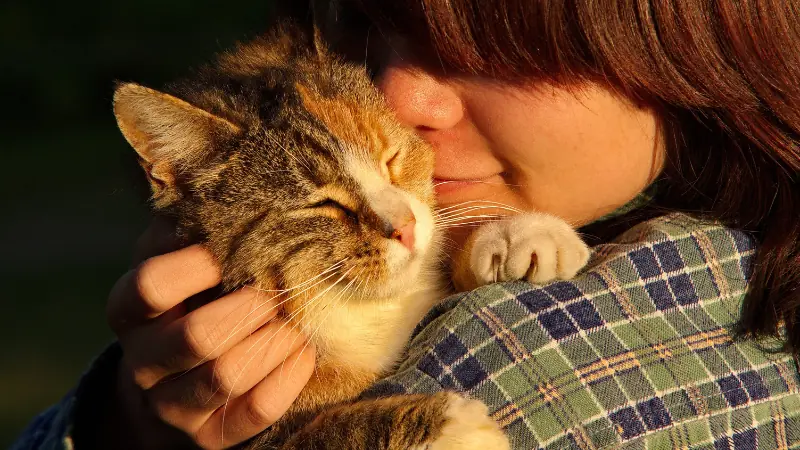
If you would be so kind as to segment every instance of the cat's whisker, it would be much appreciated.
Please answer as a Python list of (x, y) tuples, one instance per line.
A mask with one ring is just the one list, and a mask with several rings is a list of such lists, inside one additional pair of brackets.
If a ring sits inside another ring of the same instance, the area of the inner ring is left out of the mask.
[[(176, 377), (178, 378), (208, 361), (211, 355), (224, 345), (238, 333), (241, 329), (249, 327), (253, 323), (259, 320), (265, 315), (284, 304), (288, 301), (303, 293), (326, 280), (335, 276), (335, 273), (325, 278), (281, 301), (266, 310), (261, 312), (249, 321), (244, 322), (259, 309), (281, 295), (280, 293), (273, 296), (266, 300), (260, 305), (254, 308), (237, 323), (229, 335), (213, 349), (208, 352), (202, 359)], [(349, 258), (345, 258), (311, 279), (296, 286), (299, 287), (327, 273), (333, 272), (337, 269)], [(289, 291), (289, 290), (280, 290), (281, 293)]]
[(281, 173), (291, 173), (295, 171), (291, 170), (287, 169), (288, 170), (276, 170), (264, 172), (262, 172), (266, 175), (271, 175)]
[(471, 206), (465, 206), (458, 209), (453, 209), (448, 211), (442, 212), (438, 212), (437, 215), (439, 217), (448, 217), (471, 211), (489, 210), (492, 211), (506, 211), (511, 212), (515, 214), (521, 214), (524, 212), (516, 208), (511, 208), (504, 206), (497, 205), (485, 206), (473, 205)]
[[(315, 284), (307, 288), (302, 291), (298, 292), (282, 301), (276, 305), (271, 308), (270, 309), (270, 310), (280, 306), (285, 303), (294, 298), (306, 292), (315, 286), (336, 275), (334, 274), (330, 276), (329, 276)], [(257, 340), (245, 353), (249, 353), (255, 346), (259, 344), (260, 340), (263, 339), (263, 336)], [(282, 329), (283, 329), (290, 319), (296, 316), (296, 313), (288, 318), (286, 323), (279, 328), (276, 332), (276, 333)], [(326, 290), (311, 299), (312, 302), (314, 300), (325, 293), (327, 290)], [(269, 311), (269, 310), (265, 312), (258, 315), (260, 316), (253, 320), (257, 320)], [(217, 390), (209, 397), (209, 402), (213, 396), (219, 390)], [(269, 338), (264, 344), (264, 345), (268, 344), (271, 340), (273, 338)], [(307, 305), (310, 301), (306, 301), (303, 305)], [(180, 375), (183, 375), (189, 371), (188, 369), (187, 371)], [(251, 360), (249, 360), (247, 364), (252, 360), (252, 357)], [(234, 386), (236, 382), (235, 380), (234, 384)], [(253, 321), (249, 322), (252, 323)], [(327, 288), (330, 289), (330, 288), (331, 287)], [(263, 303), (266, 304), (266, 303), (267, 302)], [(227, 338), (230, 339), (230, 338), (231, 337)]]
[[(317, 301), (321, 298), (329, 291), (346, 277), (354, 268), (351, 268), (341, 275), (339, 279), (334, 282), (329, 286), (319, 293), (315, 294), (311, 299), (307, 300), (300, 306), (289, 316), (285, 320), (284, 324), (276, 331), (280, 331), (282, 329), (304, 310)], [(245, 353), (249, 353), (252, 349), (259, 342), (255, 342)]]
[[(304, 345), (301, 349), (295, 362), (289, 372), (287, 379), (291, 378), (291, 377), (300, 357), (311, 342), (313, 342), (314, 337), (330, 315), (334, 308), (338, 306), (337, 302), (346, 291), (349, 295), (344, 303), (346, 304), (349, 299), (353, 297), (360, 287), (362, 283), (359, 277), (363, 272), (363, 269), (353, 277), (353, 278), (341, 291), (341, 292), (331, 299), (328, 311), (323, 319), (319, 321), (319, 323), (315, 330), (307, 337)], [(356, 280), (360, 282), (351, 291), (350, 288)], [(283, 376), (283, 365), (282, 365), (279, 379), (282, 380)], [(287, 352), (284, 362), (289, 356)], [(290, 349), (294, 342), (294, 340), (290, 345)]]
[(441, 249), (441, 251), (436, 253), (436, 257), (439, 262), (443, 264), (449, 262), (449, 255), (459, 250), (460, 250), (461, 246), (457, 242), (450, 238), (444, 237), (438, 239), (436, 243), (437, 247)]
[(514, 210), (507, 207), (496, 205), (464, 205), (457, 208), (452, 208), (445, 211), (437, 211), (436, 214), (437, 217), (445, 217), (465, 212), (466, 211), (474, 211), (487, 210), (491, 211), (498, 210), (508, 210), (514, 212)]
[[(311, 299), (303, 303), (293, 314), (286, 318), (284, 323), (276, 332), (273, 336), (261, 345), (261, 348), (269, 344), (271, 340), (297, 316), (302, 310), (307, 308), (321, 299), (327, 291), (344, 278), (353, 268), (352, 268), (339, 279), (339, 280), (324, 291), (316, 295)], [(300, 328), (300, 322), (294, 323), (288, 331), (299, 330), (295, 338), (290, 345), (290, 348), (303, 332)], [(342, 290), (333, 297), (334, 299), (342, 295), (351, 284), (352, 284), (353, 280)], [(279, 346), (288, 338), (289, 334), (287, 333), (281, 341), (275, 344)], [(282, 380), (283, 372), (283, 366), (281, 366), (281, 371), (279, 376), (279, 380)], [(287, 349), (287, 354), (284, 358), (284, 361), (289, 357)], [(252, 358), (245, 365), (245, 369), (252, 359)], [(251, 347), (246, 353), (250, 351), (254, 347)], [(254, 346), (258, 344), (258, 340), (254, 345)]]
[(372, 274), (367, 274), (367, 276), (363, 284), (363, 286), (367, 287), (367, 289), (370, 285), (370, 281), (371, 281)]
[(370, 25), (367, 30), (367, 32), (365, 42), (365, 48), (364, 65), (365, 70), (368, 66), (368, 60), (369, 40), (371, 31), (374, 25)]
[[(443, 246), (443, 250), (460, 250), (462, 247), (462, 245), (455, 241), (451, 241), (451, 242), (442, 243), (441, 245)], [(443, 256), (446, 257), (447, 253), (443, 252)]]
[(350, 259), (349, 257), (343, 259), (336, 263), (330, 266), (319, 274), (293, 287), (283, 289), (275, 290), (259, 290), (265, 292), (288, 292), (299, 288), (328, 273), (337, 269), (348, 260)]
[[(329, 300), (332, 304), (347, 291), (357, 279), (357, 274), (352, 280), (333, 297)], [(289, 348), (291, 348), (299, 337), (302, 335), (305, 330), (300, 329), (293, 341), (289, 344)], [(279, 379), (282, 379), (283, 373), (283, 367), (282, 365)], [(299, 328), (299, 323), (292, 327), (292, 329)], [(287, 348), (287, 353), (284, 359), (284, 363), (289, 355)], [(277, 344), (280, 345), (284, 340)], [(288, 335), (283, 339), (285, 340)]]
[[(331, 289), (349, 274), (349, 272), (353, 270), (353, 267), (341, 275), (341, 276), (337, 281), (333, 283), (321, 292), (314, 295), (311, 299), (307, 300), (300, 305), (297, 310), (293, 312), (290, 316), (285, 319), (284, 323), (276, 332), (280, 331), (305, 309), (310, 306), (321, 298)], [(255, 345), (258, 345), (258, 341), (245, 352), (249, 353)], [(268, 343), (272, 338), (266, 342)], [(294, 329), (295, 325), (291, 328)]]
[[(324, 275), (331, 273), (322, 279), (315, 282), (311, 285), (307, 286), (281, 301), (272, 307), (262, 312), (244, 326), (248, 326), (257, 321), (264, 315), (281, 306), (290, 300), (304, 293), (336, 275), (334, 272), (339, 269), (344, 262), (350, 258), (345, 258), (345, 259), (333, 265), (321, 273), (310, 279), (297, 285), (296, 287), (279, 291), (283, 293), (295, 290)], [(279, 294), (265, 301), (262, 305), (279, 296)], [(251, 314), (247, 314), (242, 320), (246, 319)]]
[(275, 139), (271, 139), (272, 142), (284, 151), (285, 154), (287, 155), (310, 172), (314, 171), (309, 167), (308, 162), (302, 156), (298, 156), (294, 154), (296, 152), (290, 152), (285, 146)]
[(485, 214), (483, 215), (471, 215), (437, 221), (436, 224), (439, 225), (446, 225), (456, 223), (461, 223), (466, 220), (479, 219), (486, 219), (494, 220), (503, 218), (505, 216), (499, 215)]
[(338, 266), (334, 269), (331, 269), (326, 272), (331, 273), (331, 274), (309, 286), (293, 294), (272, 307), (265, 311), (261, 313), (246, 324), (249, 325), (256, 321), (260, 320), (263, 315), (267, 314), (274, 309), (284, 304), (290, 300), (299, 296), (313, 288), (321, 284), (327, 280), (336, 276), (335, 270), (336, 270), (342, 266)]
[[(295, 368), (300, 358), (317, 333), (330, 315), (334, 307), (337, 307), (341, 305), (333, 304), (324, 318), (320, 321), (318, 326), (307, 339), (305, 345), (301, 349), (296, 360), (295, 361), (290, 370), (287, 378), (291, 378)], [(354, 289), (350, 291), (350, 295), (342, 302), (341, 306), (345, 306), (362, 285), (363, 280), (360, 280)], [(363, 270), (353, 278), (354, 282), (363, 272)], [(349, 288), (345, 288), (346, 291)]]
[(437, 212), (441, 212), (446, 211), (467, 205), (477, 204), (476, 203), (484, 205), (491, 205), (505, 207), (520, 213), (525, 212), (508, 204), (494, 201), (490, 200), (471, 200), (457, 203), (446, 207), (436, 209)]
[[(284, 328), (290, 323), (292, 318), (299, 314), (301, 310), (309, 305), (314, 301), (320, 298), (348, 275), (354, 268), (350, 267), (336, 282), (333, 283), (320, 293), (314, 296), (311, 300), (306, 302), (286, 320), (265, 343), (260, 346), (264, 348)], [(221, 420), (221, 425), (224, 430), (224, 421), (230, 399), (235, 387), (240, 379), (255, 357), (259, 352), (255, 352), (245, 363), (239, 374), (234, 380), (230, 388), (228, 396), (224, 404)], [(265, 336), (262, 336), (253, 343), (244, 354), (249, 353), (254, 347), (258, 345), (261, 340)], [(219, 391), (219, 387), (212, 395)]]
[(449, 207), (445, 209), (437, 210), (435, 211), (437, 216), (444, 216), (453, 213), (471, 208), (481, 209), (486, 208), (486, 209), (495, 207), (495, 205), (457, 205)]
[(474, 221), (472, 222), (465, 222), (467, 223), (449, 225), (445, 227), (442, 228), (446, 229), (456, 229), (461, 228), (474, 227), (478, 225), (486, 223), (486, 221)]
[(466, 211), (461, 214), (449, 216), (450, 217), (438, 217), (434, 219), (436, 223), (446, 222), (451, 221), (455, 221), (466, 218), (475, 217), (493, 217), (504, 218), (508, 216), (502, 214), (498, 214), (486, 213), (478, 211)]
[(437, 208), (434, 210), (438, 213), (442, 213), (466, 207), (492, 207), (496, 206), (511, 207), (510, 205), (496, 203), (494, 202), (489, 202), (472, 200), (454, 204), (444, 207)]
[[(224, 345), (238, 333), (241, 329), (245, 328), (258, 319), (272, 310), (282, 305), (286, 300), (282, 301), (265, 311), (261, 313), (254, 319), (244, 323), (247, 318), (272, 300), (280, 296), (280, 294), (277, 294), (254, 308), (238, 322), (234, 325), (233, 329), (226, 338), (215, 347), (206, 353), (206, 355), (189, 368), (185, 370), (179, 375), (176, 376), (175, 379), (182, 377), (192, 370), (209, 361), (211, 355)], [(208, 402), (212, 399), (213, 395), (209, 397)]]
[(437, 241), (437, 245), (441, 247), (441, 254), (447, 254), (446, 250), (451, 250), (460, 248), (461, 244), (453, 239), (448, 237)]
[[(437, 220), (443, 220), (447, 219), (456, 218), (462, 215), (472, 213), (479, 213), (490, 208), (478, 207), (469, 207), (463, 209), (450, 212), (445, 214), (441, 214), (436, 217)], [(494, 211), (494, 208), (490, 209)]]
[(444, 214), (436, 217), (435, 220), (439, 222), (446, 220), (458, 219), (467, 215), (474, 214), (481, 214), (485, 215), (488, 214), (499, 217), (509, 217), (509, 213), (504, 213), (495, 209), (488, 210), (484, 208), (476, 208), (474, 209), (466, 209), (462, 211), (454, 212), (450, 214)]
[(395, 47), (391, 38), (385, 34), (381, 27), (375, 27), (381, 35), (385, 43), (387, 43), (389, 48), (400, 61), (405, 61), (401, 53), (397, 51)]
[(463, 223), (450, 224), (450, 225), (443, 226), (440, 228), (446, 229), (459, 228), (469, 226), (474, 226), (479, 224), (483, 224), (491, 221), (493, 220), (478, 220), (476, 221), (471, 221)]
[(502, 218), (496, 217), (472, 216), (470, 217), (466, 217), (461, 219), (437, 224), (437, 228), (444, 230), (456, 226), (468, 224), (482, 223), (495, 222)]
[(443, 230), (450, 230), (454, 229), (470, 227), (474, 227), (491, 222), (494, 220), (483, 219), (481, 220), (472, 220), (463, 222), (444, 225), (439, 227)]
[(495, 182), (482, 180), (445, 180), (434, 183), (434, 186), (438, 186), (447, 184), (456, 183), (482, 184), (489, 185), (499, 185), (517, 187), (523, 187), (528, 186), (523, 184), (516, 184), (508, 183), (504, 181), (499, 181)]

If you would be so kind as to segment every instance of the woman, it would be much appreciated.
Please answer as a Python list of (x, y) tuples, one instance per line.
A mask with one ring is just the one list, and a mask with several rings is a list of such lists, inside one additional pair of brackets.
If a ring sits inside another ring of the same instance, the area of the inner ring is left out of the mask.
[[(797, 307), (800, 301), (800, 70), (798, 4), (792, 1), (632, 2), (426, 0), (385, 2), (364, 0), (346, 6), (369, 18), (369, 53), (379, 86), (401, 120), (418, 131), (436, 150), (437, 195), (442, 206), (472, 200), (490, 200), (554, 214), (582, 227), (595, 242), (595, 259), (577, 280), (540, 287), (513, 283), (492, 286), (451, 299), (416, 337), (401, 370), (365, 395), (459, 389), (486, 402), (517, 448), (591, 448), (611, 446), (785, 448), (800, 440), (799, 376), (792, 355), (800, 343)], [(101, 357), (73, 395), (35, 421), (17, 448), (92, 448), (172, 448), (183, 443), (218, 448), (223, 430), (227, 446), (246, 440), (274, 422), (287, 409), (312, 372), (313, 353), (298, 351), (302, 344), (265, 355), (261, 372), (251, 370), (231, 399), (222, 431), (220, 405), (192, 400), (226, 384), (218, 378), (236, 361), (248, 333), (235, 334), (212, 361), (175, 380), (168, 361), (186, 357), (191, 342), (212, 326), (226, 337), (257, 295), (245, 289), (184, 315), (184, 300), (217, 284), (219, 276), (204, 250), (196, 246), (173, 251), (157, 229), (143, 239), (144, 255), (160, 254), (120, 278), (109, 299), (109, 319), (121, 342)], [(294, 380), (278, 384), (275, 377), (286, 350), (295, 354), (283, 364), (296, 364)], [(766, 351), (756, 337), (771, 337), (785, 352)]]

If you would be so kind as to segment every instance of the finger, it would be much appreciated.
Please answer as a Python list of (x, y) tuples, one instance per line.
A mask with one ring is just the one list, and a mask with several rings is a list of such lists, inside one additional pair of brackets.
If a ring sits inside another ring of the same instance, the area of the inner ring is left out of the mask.
[(286, 412), (306, 385), (313, 372), (316, 358), (315, 349), (310, 345), (291, 355), (278, 367), (246, 394), (230, 402), (227, 408), (221, 408), (216, 411), (195, 435), (195, 439), (198, 443), (213, 442), (227, 447), (244, 441), (258, 434), (280, 419)]
[(248, 287), (213, 301), (184, 316), (164, 325), (156, 321), (142, 326), (132, 331), (121, 339), (126, 355), (132, 366), (136, 368), (136, 381), (142, 388), (147, 389), (167, 376), (192, 369), (207, 361), (213, 360), (228, 351), (272, 319), (277, 314), (279, 307), (278, 299), (271, 293), (264, 293)]
[(249, 391), (283, 363), (290, 356), (306, 345), (299, 332), (288, 330), (283, 322), (273, 322), (254, 333), (216, 360), (208, 362), (184, 375), (153, 387), (148, 393), (149, 402), (156, 407), (160, 417), (172, 425), (190, 433), (197, 431), (217, 409)]
[(107, 306), (107, 318), (112, 329), (118, 334), (157, 316), (169, 310), (189, 297), (213, 287), (220, 283), (221, 277), (220, 271), (209, 252), (197, 244), (171, 253), (150, 258), (120, 278), (111, 291)]
[(134, 248), (132, 262), (132, 266), (134, 267), (149, 258), (174, 251), (179, 249), (181, 244), (175, 232), (175, 222), (163, 216), (155, 216), (151, 221), (148, 227), (138, 239)]

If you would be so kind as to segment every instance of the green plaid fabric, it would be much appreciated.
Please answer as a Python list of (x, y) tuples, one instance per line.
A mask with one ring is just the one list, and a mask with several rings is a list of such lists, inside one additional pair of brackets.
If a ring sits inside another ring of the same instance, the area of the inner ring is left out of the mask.
[[(575, 280), (539, 286), (519, 282), (492, 285), (447, 299), (422, 322), (398, 371), (367, 392), (367, 396), (447, 390), (462, 391), (488, 404), (493, 418), (504, 427), (516, 449), (670, 449), (786, 449), (800, 446), (800, 378), (792, 356), (775, 351), (779, 343), (735, 339), (731, 331), (738, 319), (756, 243), (747, 233), (697, 221), (684, 215), (673, 214), (642, 223), (610, 243), (595, 248), (592, 262)], [(71, 430), (74, 406), (96, 382), (113, 357), (101, 357), (81, 383), (82, 388), (37, 418), (12, 449), (72, 449)]]
[(574, 280), (539, 286), (518, 282), (492, 285), (453, 297), (431, 313), (419, 329), (398, 372), (379, 383), (366, 396), (400, 393), (430, 393), (444, 389), (464, 392), (487, 403), (493, 418), (504, 427), (515, 449), (694, 448), (724, 449), (789, 448), (800, 444), (800, 378), (792, 356), (774, 351), (778, 343), (736, 339), (733, 333), (747, 285), (756, 242), (745, 233), (701, 222), (684, 215), (672, 214), (640, 224), (612, 242), (595, 248), (589, 267)]

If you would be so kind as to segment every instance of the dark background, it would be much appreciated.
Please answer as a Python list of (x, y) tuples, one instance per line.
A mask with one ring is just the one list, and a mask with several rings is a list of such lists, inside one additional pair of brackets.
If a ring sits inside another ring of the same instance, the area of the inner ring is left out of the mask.
[(34, 415), (56, 401), (72, 387), (88, 364), (113, 338), (105, 324), (104, 304), (115, 279), (127, 270), (133, 244), (148, 222), (146, 198), (131, 187), (138, 173), (132, 151), (117, 130), (110, 105), (114, 80), (130, 80), (156, 87), (185, 73), (236, 41), (263, 32), (273, 14), (273, 0), (219, 2), (136, 0), (90, 3), (7, 0), (0, 3), (0, 137), (2, 212), (0, 227), (0, 290), (2, 310), (0, 377), (0, 448), (6, 448)]

